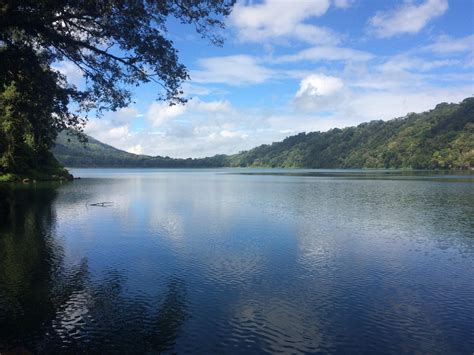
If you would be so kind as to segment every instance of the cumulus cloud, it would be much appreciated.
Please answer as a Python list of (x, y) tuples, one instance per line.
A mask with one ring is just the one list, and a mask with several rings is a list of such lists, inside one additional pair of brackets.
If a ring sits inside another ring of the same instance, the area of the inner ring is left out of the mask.
[(230, 22), (238, 31), (239, 37), (242, 41), (259, 42), (266, 40), (282, 38), (289, 39), (297, 39), (309, 43), (319, 44), (322, 43), (334, 43), (338, 42), (338, 36), (328, 29), (303, 22), (309, 18), (321, 16), (326, 13), (330, 5), (329, 0), (315, 0), (311, 1), (303, 0), (285, 1), (287, 0), (267, 0), (260, 3), (245, 4), (242, 0), (236, 4), (230, 17)]
[(191, 71), (190, 76), (193, 81), (199, 83), (221, 83), (238, 86), (239, 85), (258, 84), (266, 81), (272, 76), (273, 72), (260, 64), (258, 59), (252, 56), (246, 55), (232, 55), (234, 56), (212, 57), (201, 59), (197, 62), (202, 69)]
[(394, 10), (385, 12), (381, 11), (376, 13), (376, 15), (369, 20), (369, 24), (375, 35), (382, 38), (391, 37), (395, 35), (406, 33), (412, 34), (417, 33), (427, 25), (431, 20), (444, 14), (448, 8), (448, 4), (447, 0), (426, 0), (426, 1), (418, 5), (411, 2), (406, 2), (401, 6)]
[(89, 120), (86, 126), (85, 131), (87, 134), (107, 144), (111, 145), (120, 149), (128, 150), (131, 145), (130, 140), (134, 134), (131, 133), (129, 124), (123, 124), (118, 126), (110, 119), (104, 118), (100, 119), (94, 118)]
[(301, 81), (299, 89), (297, 93), (296, 92), (296, 97), (309, 96), (329, 96), (341, 90), (343, 86), (342, 80), (336, 77), (324, 75), (325, 74), (314, 74), (305, 78)]
[(329, 108), (339, 100), (338, 95), (344, 87), (343, 81), (339, 78), (322, 74), (312, 74), (303, 79), (300, 83), (299, 88), (295, 95), (294, 102), (296, 108), (301, 111), (323, 110)]
[[(130, 126), (139, 115), (138, 110), (134, 107), (119, 108), (116, 112), (109, 112), (105, 114), (103, 118), (99, 119), (95, 118), (88, 121), (85, 129), (86, 133), (106, 143), (111, 142), (121, 142), (126, 143), (127, 138), (130, 137), (131, 133)], [(124, 145), (120, 144), (121, 149), (128, 149), (128, 144)]]
[(446, 81), (443, 85), (439, 85), (439, 80), (448, 80), (450, 75), (437, 72), (430, 74), (430, 70), (444, 66), (456, 65), (456, 61), (450, 60), (428, 60), (407, 55), (400, 55), (389, 58), (384, 62), (378, 65), (360, 63), (354, 67), (350, 66), (340, 73), (341, 77), (332, 77), (320, 74), (314, 74), (302, 80), (294, 98), (295, 108), (301, 112), (314, 115), (314, 119), (321, 125), (323, 121), (328, 122), (330, 127), (345, 127), (376, 119), (381, 119), (385, 120), (406, 115), (409, 112), (421, 112), (434, 108), (439, 102), (458, 102), (472, 95), (472, 84), (468, 81), (460, 82), (459, 78), (455, 78), (454, 83)]
[(162, 102), (153, 102), (150, 106), (146, 115), (147, 120), (155, 127), (159, 127), (168, 121), (181, 115), (186, 111), (186, 106), (182, 105), (174, 105), (170, 106), (169, 104)]

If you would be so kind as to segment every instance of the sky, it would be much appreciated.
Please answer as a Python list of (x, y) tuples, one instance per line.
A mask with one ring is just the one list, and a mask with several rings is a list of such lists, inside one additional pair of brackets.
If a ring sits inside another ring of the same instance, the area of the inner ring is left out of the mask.
[[(109, 112), (100, 118), (90, 117), (85, 132), (103, 142), (132, 153), (182, 158), (230, 154), (277, 141), (301, 132), (322, 131), (337, 127), (342, 128), (373, 120), (386, 120), (432, 109), (440, 102), (459, 102), (474, 94), (474, 0), (266, 0), (262, 1), (237, 1), (222, 33), (225, 39), (223, 47), (216, 47), (195, 33), (191, 27), (182, 25), (171, 19), (169, 23), (169, 34), (179, 52), (180, 60), (188, 68), (191, 78), (183, 87), (188, 103), (179, 107), (155, 100), (160, 89), (156, 84), (142, 85), (133, 91), (134, 104), (115, 112)], [(63, 62), (56, 67), (74, 84), (83, 85), (82, 75), (71, 63)]]

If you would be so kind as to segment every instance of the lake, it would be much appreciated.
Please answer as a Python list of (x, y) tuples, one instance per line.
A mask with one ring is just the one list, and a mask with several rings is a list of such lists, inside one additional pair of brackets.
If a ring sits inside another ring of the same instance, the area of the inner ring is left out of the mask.
[(0, 229), (0, 352), (12, 349), (37, 353), (66, 352), (123, 353), (166, 352), (189, 353), (413, 353), (473, 354), (474, 349), (474, 174), (357, 170), (265, 170), (245, 169), (181, 170), (71, 169), (72, 173), (82, 179), (67, 183), (42, 183), (3, 187), (0, 196), (4, 203)]

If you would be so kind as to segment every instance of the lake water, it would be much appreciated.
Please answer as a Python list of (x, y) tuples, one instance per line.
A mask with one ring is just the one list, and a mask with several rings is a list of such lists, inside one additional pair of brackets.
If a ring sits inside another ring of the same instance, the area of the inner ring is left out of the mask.
[[(0, 352), (12, 349), (37, 353), (66, 352), (124, 353), (165, 352), (190, 353), (419, 353), (472, 354), (474, 350), (474, 175), (430, 174), (423, 172), (300, 170), (162, 170), (72, 169), (73, 174), (83, 178), (74, 182), (11, 186), (0, 191), (3, 214), (0, 226)], [(107, 202), (104, 207), (91, 204)]]

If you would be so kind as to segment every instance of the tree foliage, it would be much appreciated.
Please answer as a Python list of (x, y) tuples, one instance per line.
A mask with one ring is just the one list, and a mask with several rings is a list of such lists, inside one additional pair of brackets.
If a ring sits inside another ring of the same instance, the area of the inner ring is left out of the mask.
[(68, 127), (78, 127), (83, 121), (77, 114), (69, 113), (68, 108), (69, 99), (78, 95), (73, 89), (67, 87), (63, 76), (49, 68), (50, 61), (46, 55), (25, 50), (15, 59), (11, 58), (12, 63), (8, 65), (16, 73), (8, 80), (4, 81), (0, 95), (0, 166), (7, 170), (19, 172), (38, 168), (45, 165), (50, 165), (55, 160), (49, 151), (56, 138), (56, 133)]
[[(185, 102), (180, 86), (189, 76), (184, 65), (179, 62), (178, 54), (169, 35), (167, 26), (169, 18), (174, 18), (183, 24), (192, 25), (198, 33), (217, 45), (222, 41), (215, 29), (223, 27), (223, 18), (229, 14), (234, 0), (113, 0), (109, 1), (89, 0), (0, 0), (0, 129), (0, 150), (1, 160), (0, 169), (7, 171), (20, 171), (28, 165), (21, 150), (33, 149), (38, 163), (42, 152), (48, 151), (58, 132), (66, 128), (73, 128), (75, 132), (81, 132), (84, 122), (75, 111), (71, 112), (71, 102), (80, 111), (94, 111), (100, 114), (104, 110), (115, 110), (128, 105), (131, 100), (130, 88), (148, 82), (159, 83), (163, 89), (157, 93), (157, 99), (165, 100), (172, 104), (179, 104)], [(64, 60), (74, 63), (84, 76), (86, 84), (83, 89), (68, 84), (64, 76), (52, 68), (53, 64)]]

